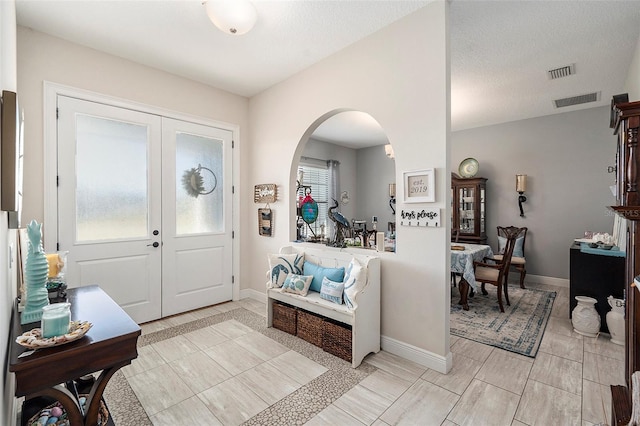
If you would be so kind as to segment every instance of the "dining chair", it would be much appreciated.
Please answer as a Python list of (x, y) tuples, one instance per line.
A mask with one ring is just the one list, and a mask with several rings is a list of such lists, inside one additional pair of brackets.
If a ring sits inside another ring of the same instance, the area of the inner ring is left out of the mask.
[[(511, 266), (515, 268), (520, 274), (519, 282), (520, 288), (525, 289), (524, 282), (526, 274), (526, 261), (524, 252), (526, 239), (528, 228), (524, 227), (518, 228), (513, 226), (505, 227), (497, 226), (497, 231), (499, 247), (498, 254), (493, 257), (499, 260), (501, 260), (506, 240), (506, 230), (509, 229), (519, 230), (516, 237), (514, 249), (511, 262)], [(507, 284), (509, 271), (507, 271), (505, 277), (505, 285)]]
[[(455, 242), (455, 243), (459, 242), (459, 229), (455, 228), (457, 229), (452, 228), (451, 231), (451, 242)], [(456, 275), (461, 276), (461, 274), (453, 272), (451, 272), (451, 280), (453, 287), (456, 287)]]
[[(482, 283), (481, 289), (484, 296), (488, 294), (485, 288), (485, 284), (491, 284), (497, 287), (497, 294), (500, 311), (504, 313), (504, 308), (502, 300), (502, 292), (504, 291), (506, 303), (510, 305), (508, 294), (508, 288), (506, 285), (506, 277), (511, 264), (511, 260), (519, 228), (511, 227), (505, 230), (506, 240), (505, 249), (500, 261), (493, 257), (485, 258), (483, 262), (474, 261), (474, 272), (476, 281)], [(491, 261), (495, 263), (487, 263)]]

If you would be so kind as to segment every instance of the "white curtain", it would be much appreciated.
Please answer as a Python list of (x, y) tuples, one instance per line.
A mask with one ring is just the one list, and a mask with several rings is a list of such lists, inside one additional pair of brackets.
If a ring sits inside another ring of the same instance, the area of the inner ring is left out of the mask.
[[(327, 160), (327, 165), (329, 173), (329, 185), (328, 208), (330, 208), (335, 204), (334, 201), (335, 199), (340, 204), (340, 198), (339, 165), (339, 161), (335, 160)], [(328, 231), (327, 235), (332, 239), (335, 235), (336, 229), (335, 225), (333, 221), (329, 220), (328, 223)], [(335, 210), (339, 210), (340, 205), (339, 207)]]

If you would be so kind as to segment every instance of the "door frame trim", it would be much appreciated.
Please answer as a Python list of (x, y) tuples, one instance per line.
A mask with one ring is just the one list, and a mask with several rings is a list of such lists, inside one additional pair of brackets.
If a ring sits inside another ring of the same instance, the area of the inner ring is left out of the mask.
[[(46, 252), (55, 252), (58, 239), (57, 232), (58, 214), (57, 203), (57, 118), (56, 114), (57, 98), (60, 95), (161, 116), (218, 128), (232, 132), (232, 139), (239, 150), (240, 130), (240, 125), (192, 115), (87, 90), (48, 81), (43, 81), (43, 128), (44, 220), (45, 224), (56, 224), (56, 226), (44, 226), (43, 234), (44, 248)], [(240, 277), (239, 264), (239, 242), (241, 237), (239, 215), (239, 208), (240, 190), (238, 189), (232, 195), (232, 230), (236, 234), (232, 241), (232, 273), (234, 277)], [(232, 186), (237, 187), (235, 183), (239, 181), (239, 161), (240, 155), (236, 155), (235, 147), (232, 151)], [(232, 281), (233, 300), (239, 300), (240, 296), (239, 278)]]

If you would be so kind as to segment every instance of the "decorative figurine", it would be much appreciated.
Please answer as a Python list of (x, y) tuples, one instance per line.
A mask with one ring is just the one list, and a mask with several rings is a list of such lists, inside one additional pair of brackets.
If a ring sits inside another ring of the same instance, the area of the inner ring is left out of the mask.
[(27, 232), (29, 243), (24, 276), (25, 275), (27, 299), (25, 308), (21, 315), (21, 324), (25, 324), (33, 322), (40, 321), (43, 313), (42, 308), (49, 304), (48, 293), (46, 286), (49, 266), (41, 242), (42, 235), (41, 230), (42, 225), (32, 220), (27, 227)]
[(349, 223), (347, 219), (339, 212), (334, 210), (339, 206), (337, 200), (333, 199), (333, 206), (328, 209), (328, 216), (330, 220), (334, 222), (336, 226), (335, 237), (332, 241), (326, 244), (335, 247), (339, 247), (343, 248), (346, 247), (345, 239), (345, 235), (349, 228)]

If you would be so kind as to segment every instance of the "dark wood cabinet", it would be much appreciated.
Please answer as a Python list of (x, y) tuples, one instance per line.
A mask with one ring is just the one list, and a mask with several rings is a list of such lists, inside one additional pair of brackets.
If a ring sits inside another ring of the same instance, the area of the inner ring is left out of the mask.
[(462, 178), (457, 175), (452, 173), (451, 183), (452, 199), (452, 230), (459, 230), (459, 242), (463, 242), (479, 244), (486, 244), (487, 239), (486, 230), (486, 178), (479, 177), (469, 178)]
[(617, 195), (617, 205), (610, 208), (626, 220), (627, 249), (625, 269), (625, 293), (626, 297), (625, 314), (625, 371), (626, 387), (618, 386), (612, 386), (612, 425), (628, 424), (631, 413), (631, 403), (629, 387), (633, 373), (640, 369), (640, 292), (632, 285), (634, 278), (640, 274), (640, 155), (638, 143), (638, 133), (640, 126), (640, 102), (617, 102), (617, 97), (613, 98), (611, 114), (611, 125), (617, 138), (616, 162), (617, 168), (616, 181)]
[(606, 314), (611, 310), (607, 300), (609, 295), (620, 299), (624, 297), (625, 269), (625, 258), (601, 254), (583, 253), (578, 243), (574, 243), (570, 249), (570, 305), (569, 312), (570, 316), (577, 303), (575, 296), (588, 296), (597, 300), (595, 307), (601, 318), (601, 332), (609, 332), (606, 322)]

